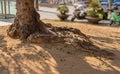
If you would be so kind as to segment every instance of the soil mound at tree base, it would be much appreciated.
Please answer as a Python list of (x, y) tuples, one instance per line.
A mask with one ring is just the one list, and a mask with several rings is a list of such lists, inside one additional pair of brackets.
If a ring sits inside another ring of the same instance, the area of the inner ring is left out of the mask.
[[(98, 46), (99, 46), (100, 50), (103, 49), (108, 51), (112, 51), (112, 53), (116, 54), (116, 57), (114, 57), (114, 60), (105, 60), (102, 58), (100, 59), (96, 58), (93, 54), (90, 54), (93, 52), (88, 52), (84, 50), (87, 50), (82, 48), (78, 49), (77, 50), (77, 46), (72, 45), (69, 43), (45, 43), (41, 44), (23, 43), (18, 39), (12, 39), (6, 35), (6, 31), (8, 27), (9, 26), (1, 27), (0, 28), (0, 57), (1, 55), (0, 62), (0, 73), (5, 74), (13, 73), (28, 74), (38, 74), (36, 73), (45, 74), (81, 74), (79, 73), (88, 74), (88, 73), (92, 74), (96, 73), (97, 74), (104, 74), (102, 73), (109, 74), (119, 74), (120, 70), (120, 59), (119, 61), (120, 52), (119, 54), (120, 49), (119, 41), (120, 35), (118, 35), (120, 31), (118, 28), (105, 27), (92, 25), (80, 23), (58, 22), (60, 21), (43, 20), (45, 21), (43, 22), (50, 23), (59, 28), (60, 26), (64, 27), (65, 26), (72, 27), (74, 24), (74, 28), (80, 29), (89, 39), (93, 41), (92, 45), (94, 45), (93, 47)], [(90, 44), (88, 43), (85, 43), (87, 47), (85, 48), (89, 48), (93, 49), (91, 45), (91, 41)], [(84, 37), (83, 35), (82, 39), (86, 39)], [(70, 32), (70, 34), (72, 33), (74, 32)], [(85, 42), (81, 40), (83, 43)], [(87, 41), (89, 42), (89, 40), (85, 40)]]

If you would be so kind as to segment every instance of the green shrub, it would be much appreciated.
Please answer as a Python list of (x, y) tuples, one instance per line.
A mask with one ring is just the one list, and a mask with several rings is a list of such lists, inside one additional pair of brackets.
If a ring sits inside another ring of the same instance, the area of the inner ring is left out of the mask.
[(90, 11), (86, 14), (89, 16), (93, 17), (97, 17), (97, 13), (93, 11)]
[(89, 5), (90, 9), (91, 8), (93, 9), (90, 11), (88, 11), (87, 15), (93, 17), (98, 17), (98, 13), (100, 12), (98, 12), (100, 8), (101, 8), (97, 2), (91, 2)]
[(65, 14), (69, 12), (69, 10), (67, 6), (65, 5), (61, 6), (60, 5), (57, 9), (61, 14)]
[(96, 2), (91, 2), (89, 5), (90, 8), (96, 9), (100, 8), (100, 5)]

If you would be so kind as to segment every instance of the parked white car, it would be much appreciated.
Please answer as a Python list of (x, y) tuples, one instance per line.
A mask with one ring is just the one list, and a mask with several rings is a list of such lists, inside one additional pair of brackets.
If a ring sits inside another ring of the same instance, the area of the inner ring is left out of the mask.
[(79, 1), (81, 2), (74, 3), (73, 5), (75, 8), (78, 7), (87, 7), (87, 4), (83, 1)]

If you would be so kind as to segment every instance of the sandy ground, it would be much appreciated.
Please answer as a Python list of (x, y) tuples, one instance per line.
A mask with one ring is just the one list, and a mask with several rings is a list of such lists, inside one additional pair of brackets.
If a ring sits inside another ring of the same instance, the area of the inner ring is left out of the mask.
[(9, 26), (4, 26), (0, 27), (0, 74), (120, 74), (120, 32), (120, 28), (116, 27), (101, 26), (103, 25), (101, 24), (97, 25), (93, 25), (85, 23), (80, 23), (76, 22), (76, 23), (67, 22), (63, 22), (48, 20), (42, 20), (47, 23), (51, 23), (55, 26), (67, 26), (77, 28), (79, 29), (88, 36), (90, 37), (90, 39), (94, 41), (94, 44), (98, 46), (102, 49), (104, 49), (112, 52), (116, 55), (113, 60), (101, 59), (97, 58), (93, 56), (88, 56), (90, 55), (84, 52), (81, 52), (73, 47), (69, 45), (63, 44), (58, 44), (60, 43), (54, 44), (35, 44), (23, 43), (19, 40), (17, 39), (13, 39), (9, 38), (6, 34), (6, 31)]

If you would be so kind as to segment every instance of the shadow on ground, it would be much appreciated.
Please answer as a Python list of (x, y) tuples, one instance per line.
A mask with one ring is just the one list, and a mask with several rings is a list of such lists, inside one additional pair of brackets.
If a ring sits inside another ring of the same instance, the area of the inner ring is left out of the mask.
[[(102, 65), (97, 65), (95, 66), (87, 62), (85, 59), (87, 56), (91, 56), (89, 54), (85, 53), (75, 49), (75, 48), (70, 45), (62, 44), (34, 44), (24, 43), (20, 43), (17, 45), (12, 47), (8, 47), (7, 45), (7, 41), (3, 38), (5, 37), (0, 35), (0, 57), (1, 55), (0, 62), (0, 74), (35, 74), (89, 74), (118, 74), (120, 73), (119, 71), (115, 69), (110, 66), (111, 67), (102, 68)], [(113, 59), (111, 63), (115, 66), (118, 67), (120, 66), (114, 60)], [(115, 52), (114, 50), (113, 52)]]
[(115, 43), (120, 43), (120, 37), (118, 36), (117, 36), (113, 39), (109, 37), (110, 38), (106, 37), (101, 37), (89, 36), (89, 37), (93, 39), (98, 40), (101, 42), (108, 43), (108, 44)]

